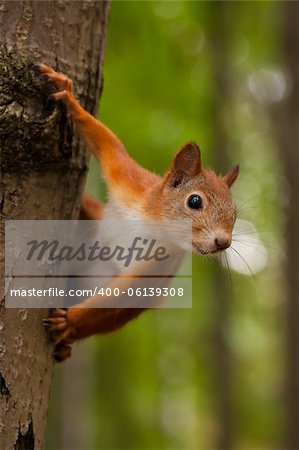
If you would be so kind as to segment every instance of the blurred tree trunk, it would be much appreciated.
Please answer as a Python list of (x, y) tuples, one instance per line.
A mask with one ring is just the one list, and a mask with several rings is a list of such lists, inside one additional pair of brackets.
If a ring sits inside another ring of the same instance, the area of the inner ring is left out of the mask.
[(0, 367), (0, 448), (4, 450), (42, 449), (53, 366), (50, 347), (40, 320), (48, 314), (46, 310), (23, 309), (17, 310), (5, 309), (4, 262), (4, 221), (8, 219), (73, 219), (77, 217), (87, 167), (84, 147), (68, 121), (63, 107), (47, 101), (51, 87), (47, 88), (32, 68), (32, 63), (45, 62), (68, 73), (74, 81), (77, 96), (88, 111), (95, 113), (101, 87), (101, 71), (108, 7), (108, 1), (28, 1), (17, 2), (0, 0), (0, 108), (1, 180), (0, 203), (1, 222), (0, 237), (1, 252)]
[(288, 370), (287, 385), (288, 393), (287, 398), (288, 402), (287, 407), (287, 448), (298, 449), (299, 445), (299, 278), (298, 274), (299, 266), (299, 149), (299, 2), (283, 2), (285, 17), (283, 34), (284, 38), (284, 52), (286, 69), (290, 77), (290, 94), (283, 106), (279, 119), (281, 154), (285, 164), (285, 172), (290, 188), (290, 202), (288, 210), (287, 224), (285, 232), (287, 247), (286, 282), (288, 305), (287, 323), (288, 341)]
[[(232, 394), (232, 356), (228, 341), (228, 332), (230, 327), (231, 305), (231, 297), (230, 280), (228, 275), (216, 260), (213, 265), (214, 307), (214, 328), (213, 332), (214, 354), (215, 394), (218, 407), (218, 415), (219, 433), (215, 444), (218, 449), (227, 450), (233, 447), (234, 436)], [(215, 75), (215, 83), (212, 102), (213, 132), (213, 165), (219, 173), (226, 173), (230, 168), (231, 163), (228, 150), (229, 142), (224, 122), (226, 109), (231, 94), (229, 62), (228, 42), (230, 31), (227, 25), (230, 24), (231, 12), (231, 4), (221, 1), (215, 1), (211, 6), (211, 52), (212, 64)]]

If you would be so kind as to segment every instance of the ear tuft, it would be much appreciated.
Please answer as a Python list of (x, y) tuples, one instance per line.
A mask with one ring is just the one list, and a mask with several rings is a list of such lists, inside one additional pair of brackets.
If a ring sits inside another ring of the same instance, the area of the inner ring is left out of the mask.
[(171, 168), (170, 177), (171, 187), (178, 187), (183, 181), (191, 178), (199, 174), (202, 170), (201, 163), (201, 157), (200, 150), (196, 143), (192, 142), (189, 142), (176, 154), (173, 160)]
[(239, 173), (239, 165), (237, 165), (233, 167), (223, 178), (229, 188), (232, 186), (238, 177)]

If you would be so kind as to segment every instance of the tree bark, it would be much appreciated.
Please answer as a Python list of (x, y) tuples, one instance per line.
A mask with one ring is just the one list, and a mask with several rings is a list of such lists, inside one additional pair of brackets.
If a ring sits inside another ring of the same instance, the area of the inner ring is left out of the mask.
[(14, 310), (5, 308), (4, 267), (4, 222), (8, 219), (74, 219), (78, 217), (80, 198), (87, 170), (87, 164), (84, 146), (68, 120), (64, 108), (48, 100), (52, 87), (39, 77), (33, 67), (33, 63), (44, 62), (69, 75), (74, 81), (75, 93), (86, 110), (95, 114), (102, 84), (101, 72), (108, 10), (108, 0), (96, 1), (27, 1), (17, 2), (0, 0), (0, 130), (1, 162), (0, 209), (1, 217), (0, 240), (1, 249), (0, 336), (0, 448), (6, 450), (43, 449), (44, 433), (53, 366), (50, 346), (42, 326), (42, 318), (48, 315), (47, 310), (27, 309)]

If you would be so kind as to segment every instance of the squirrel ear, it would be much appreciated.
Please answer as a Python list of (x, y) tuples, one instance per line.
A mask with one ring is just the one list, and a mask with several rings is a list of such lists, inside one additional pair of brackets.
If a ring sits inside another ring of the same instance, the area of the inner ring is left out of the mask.
[(171, 170), (169, 176), (169, 180), (172, 187), (176, 187), (182, 183), (184, 179), (189, 179), (199, 174), (202, 170), (201, 163), (201, 156), (199, 147), (195, 143), (191, 142), (185, 145), (175, 156), (172, 162)]
[(229, 188), (233, 185), (237, 178), (239, 174), (239, 165), (237, 165), (233, 167), (223, 178)]

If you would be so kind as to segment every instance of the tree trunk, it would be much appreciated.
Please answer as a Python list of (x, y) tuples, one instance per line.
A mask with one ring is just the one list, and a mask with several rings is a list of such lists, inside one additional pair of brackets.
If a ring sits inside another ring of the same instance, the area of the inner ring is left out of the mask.
[(299, 261), (299, 179), (298, 175), (299, 169), (299, 24), (299, 2), (284, 2), (285, 19), (283, 32), (284, 38), (284, 52), (286, 69), (290, 77), (291, 92), (282, 109), (277, 126), (280, 130), (279, 138), (282, 158), (285, 164), (285, 171), (290, 189), (290, 202), (288, 210), (287, 221), (285, 233), (287, 248), (286, 280), (288, 313), (287, 318), (288, 347), (287, 406), (287, 448), (298, 449), (299, 445), (299, 279), (298, 275)]
[(48, 314), (47, 310), (27, 309), (5, 309), (4, 268), (4, 221), (8, 219), (75, 219), (78, 215), (81, 194), (87, 169), (84, 147), (67, 118), (63, 107), (47, 100), (52, 88), (40, 79), (33, 67), (34, 62), (44, 62), (69, 75), (74, 81), (75, 93), (84, 107), (91, 113), (95, 113), (101, 88), (101, 71), (108, 10), (108, 0), (96, 1), (28, 1), (16, 2), (0, 0), (0, 110), (1, 176), (0, 207), (1, 218), (0, 241), (1, 248), (0, 337), (0, 448), (5, 450), (42, 449), (53, 366), (50, 346), (40, 320)]

